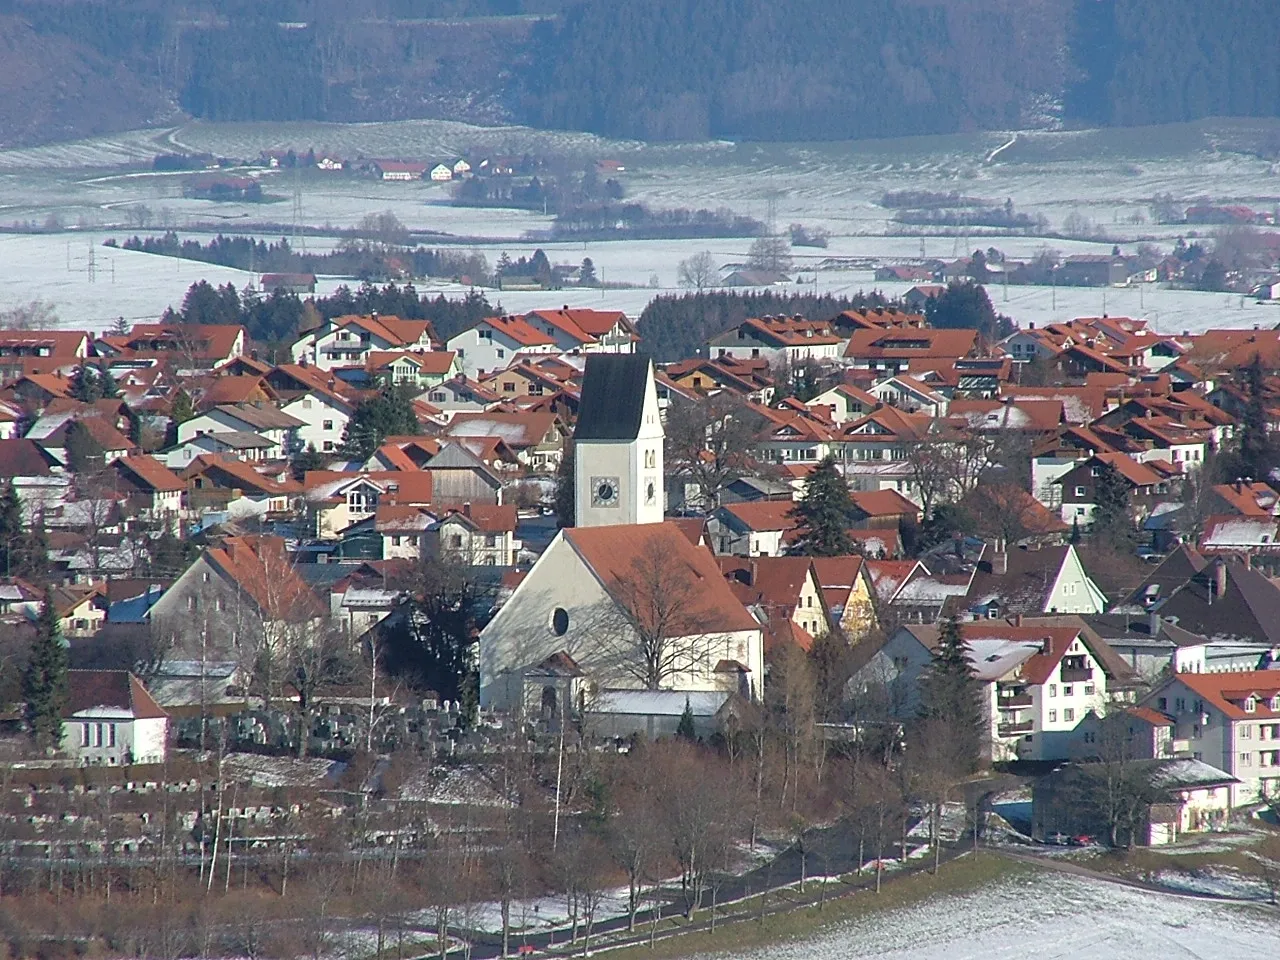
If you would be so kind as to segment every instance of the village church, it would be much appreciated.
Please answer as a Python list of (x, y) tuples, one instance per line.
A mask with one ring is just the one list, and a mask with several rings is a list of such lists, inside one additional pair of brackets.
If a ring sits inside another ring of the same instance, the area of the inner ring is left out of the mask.
[(762, 626), (732, 594), (711, 553), (663, 517), (663, 431), (652, 362), (647, 356), (595, 354), (587, 359), (578, 424), (574, 435), (575, 527), (562, 529), (482, 633), (478, 644), (481, 705), (531, 715), (557, 713), (620, 691), (652, 691), (643, 698), (662, 712), (680, 709), (694, 692), (737, 693), (751, 698), (760, 695), (764, 669)]

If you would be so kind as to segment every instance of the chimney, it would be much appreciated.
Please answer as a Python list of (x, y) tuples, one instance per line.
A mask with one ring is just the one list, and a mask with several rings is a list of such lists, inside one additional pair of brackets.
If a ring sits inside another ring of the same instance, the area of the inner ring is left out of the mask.
[(1015, 615), (1014, 620), (1014, 626), (1021, 628), (1023, 625), (1023, 614), (1020, 613)]
[(1235, 482), (1235, 489), (1237, 493), (1243, 493), (1243, 484), (1242, 480), (1238, 478)]
[(1214, 565), (1214, 594), (1215, 598), (1220, 598), (1225, 595), (1227, 588), (1227, 569), (1224, 561), (1218, 560)]
[(1047, 655), (1052, 652), (1052, 637), (1045, 637), (1041, 639), (1041, 653)]
[(758, 562), (756, 559), (752, 559), (749, 566), (749, 580), (748, 585), (755, 586), (758, 580)]
[(1033, 321), (1028, 324), (1028, 329), (1030, 330), (1034, 330), (1035, 328), (1035, 322)]
[(1149, 615), (1149, 634), (1153, 640), (1158, 637), (1161, 629), (1161, 618), (1158, 613), (1152, 612)]
[(472, 506), (470, 502), (464, 502), (462, 506), (462, 512), (464, 516), (470, 518), (472, 514)]
[(992, 543), (991, 564), (992, 574), (998, 576), (1003, 576), (1007, 574), (1008, 570), (1008, 555), (1005, 542), (1004, 540), (997, 540)]

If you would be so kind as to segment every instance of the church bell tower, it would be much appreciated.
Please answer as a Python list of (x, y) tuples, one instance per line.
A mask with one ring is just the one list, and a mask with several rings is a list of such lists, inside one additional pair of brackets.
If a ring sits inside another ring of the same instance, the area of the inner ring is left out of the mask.
[(577, 424), (574, 435), (575, 477), (575, 526), (582, 527), (633, 524), (662, 523), (665, 510), (663, 454), (664, 433), (660, 416), (652, 361), (648, 356), (631, 354), (593, 354), (587, 358)]

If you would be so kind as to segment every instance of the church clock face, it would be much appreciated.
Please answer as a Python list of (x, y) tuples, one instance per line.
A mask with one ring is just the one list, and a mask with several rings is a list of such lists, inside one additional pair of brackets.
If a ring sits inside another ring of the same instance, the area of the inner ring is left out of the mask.
[(591, 477), (591, 491), (592, 505), (596, 507), (616, 507), (619, 503), (619, 479), (615, 477)]

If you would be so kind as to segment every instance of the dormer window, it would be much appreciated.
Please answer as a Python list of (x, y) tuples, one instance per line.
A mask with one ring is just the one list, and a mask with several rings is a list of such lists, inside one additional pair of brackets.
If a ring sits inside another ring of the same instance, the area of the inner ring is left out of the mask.
[(1269, 709), (1274, 712), (1276, 711), (1280, 711), (1280, 695), (1276, 695), (1271, 698), (1269, 702)]
[(1244, 711), (1247, 713), (1252, 713), (1256, 712), (1257, 703), (1257, 699), (1254, 695), (1250, 695), (1244, 702)]

